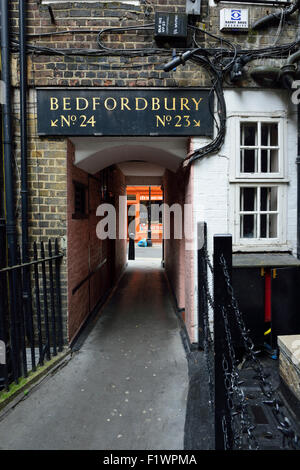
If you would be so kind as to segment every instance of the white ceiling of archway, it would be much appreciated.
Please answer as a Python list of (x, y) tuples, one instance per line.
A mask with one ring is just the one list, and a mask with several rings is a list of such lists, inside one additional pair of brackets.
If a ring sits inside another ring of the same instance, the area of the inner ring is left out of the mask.
[[(149, 162), (150, 166), (148, 170), (158, 165), (164, 169), (168, 169), (172, 171), (176, 171), (182, 161), (186, 157), (187, 151), (188, 139), (180, 137), (171, 138), (165, 137), (161, 138), (153, 137), (128, 137), (124, 138), (118, 137), (113, 138), (101, 137), (75, 137), (71, 139), (75, 147), (75, 165), (88, 172), (93, 174), (110, 165), (133, 161)], [(137, 174), (135, 172), (133, 176), (149, 176), (142, 173)], [(145, 171), (146, 167), (140, 166), (141, 172)], [(137, 166), (134, 171), (138, 171)]]
[(146, 162), (136, 161), (129, 161), (127, 162), (119, 163), (118, 166), (121, 170), (125, 176), (163, 176), (165, 169), (164, 167)]

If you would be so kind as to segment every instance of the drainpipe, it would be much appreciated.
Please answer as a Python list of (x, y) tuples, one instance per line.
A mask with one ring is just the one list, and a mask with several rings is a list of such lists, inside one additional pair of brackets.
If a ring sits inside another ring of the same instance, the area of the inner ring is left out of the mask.
[(19, 0), (19, 35), (20, 49), (19, 53), (20, 63), (20, 122), (21, 144), (21, 191), (22, 213), (22, 259), (24, 263), (28, 261), (28, 194), (27, 171), (27, 155), (28, 151), (27, 144), (27, 70), (26, 43), (26, 0)]
[(254, 23), (251, 27), (252, 30), (256, 30), (272, 25), (270, 24), (278, 23), (282, 17), (284, 20), (300, 8), (300, 0), (296, 0), (295, 2), (288, 7), (283, 10), (277, 10), (273, 13), (269, 14), (262, 18), (261, 18), (254, 22)]
[[(9, 21), (9, 13), (8, 0), (1, 0), (1, 58), (3, 87), (4, 91), (3, 96), (4, 100), (2, 116), (3, 116), (3, 149), (4, 171), (5, 199), (6, 221), (6, 239), (8, 256), (7, 261), (8, 266), (13, 266), (17, 264), (16, 228), (15, 219), (14, 188), (12, 158), (12, 126), (11, 117), (12, 113), (11, 104), (10, 52)], [(19, 319), (17, 307), (17, 302), (18, 282), (16, 270), (13, 270), (9, 282), (9, 307), (11, 320), (10, 325), (10, 340), (7, 349), (8, 364), (12, 366), (11, 372), (16, 383), (18, 383), (18, 377), (22, 376), (21, 363), (21, 356), (19, 336)]]
[(9, 23), (8, 0), (1, 0), (1, 51), (2, 73), (2, 77), (4, 89), (3, 120), (3, 153), (4, 163), (5, 185), (6, 224), (6, 228), (8, 252), (8, 262), (12, 265), (17, 264), (16, 245), (16, 232), (14, 206), (13, 170), (12, 165), (12, 150), (11, 103), (11, 91), (10, 68), (10, 51), (9, 28)]
[[(4, 186), (5, 188), (4, 181), (3, 166), (4, 162), (3, 157), (3, 144), (1, 141), (0, 150), (0, 245), (2, 248), (0, 251), (0, 269), (6, 266), (6, 252), (5, 248), (6, 242), (6, 234), (5, 213), (5, 207)], [(0, 130), (1, 136), (3, 135), (2, 126), (2, 102), (0, 105), (1, 110), (0, 111)], [(0, 284), (0, 290), (1, 288), (1, 282)]]
[[(22, 262), (26, 264), (29, 260), (28, 250), (29, 252), (28, 237), (28, 192), (27, 169), (27, 155), (28, 151), (27, 140), (27, 67), (26, 44), (26, 0), (19, 0), (19, 39), (20, 47), (19, 51), (20, 67), (20, 124), (21, 146), (21, 200), (22, 222)], [(22, 293), (26, 334), (31, 348), (32, 369), (35, 370), (34, 336), (33, 337), (31, 303), (30, 280), (30, 270), (27, 266), (22, 269), (23, 275), (23, 285)], [(27, 369), (24, 369), (24, 375), (27, 376)]]
[(280, 78), (280, 70), (282, 70), (278, 67), (268, 66), (256, 66), (250, 73), (251, 78), (261, 86), (268, 87), (272, 87), (279, 84)]

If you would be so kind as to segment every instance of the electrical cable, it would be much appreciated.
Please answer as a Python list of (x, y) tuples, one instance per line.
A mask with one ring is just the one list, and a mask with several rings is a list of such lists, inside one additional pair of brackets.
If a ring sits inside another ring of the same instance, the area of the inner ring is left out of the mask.
[[(98, 34), (98, 43), (99, 49), (61, 48), (53, 48), (46, 46), (39, 46), (32, 44), (28, 44), (29, 52), (51, 55), (75, 55), (98, 56), (111, 54), (112, 55), (128, 55), (142, 56), (154, 54), (170, 54), (170, 48), (161, 48), (125, 49), (111, 48), (104, 45), (100, 38), (104, 33), (111, 32), (116, 32), (137, 30), (153, 30), (153, 23), (142, 26), (118, 27), (105, 28), (100, 31), (90, 30), (68, 30), (43, 33), (39, 33), (28, 35), (32, 37), (67, 34), (72, 33), (85, 33)], [(296, 41), (292, 43), (258, 49), (237, 50), (236, 46), (226, 39), (208, 32), (203, 29), (189, 25), (188, 27), (194, 31), (194, 45), (199, 46), (195, 36), (198, 31), (209, 36), (222, 43), (227, 44), (232, 51), (225, 48), (219, 48), (205, 49), (206, 53), (213, 55), (217, 59), (223, 55), (231, 57), (231, 61), (224, 68), (228, 70), (238, 55), (253, 54), (257, 57), (267, 55), (271, 57), (276, 55), (287, 54), (300, 43), (300, 41)], [(18, 50), (19, 44), (18, 39), (12, 38), (12, 42)], [(177, 49), (186, 52), (187, 48)]]
[(283, 24), (284, 22), (284, 10), (282, 7), (281, 12), (281, 16), (277, 31), (275, 37), (275, 39), (273, 43), (273, 46), (277, 44), (279, 38), (282, 31)]
[[(216, 95), (218, 102), (218, 107), (219, 123), (217, 126), (218, 131), (216, 137), (208, 144), (203, 147), (198, 149), (190, 154), (189, 154), (187, 158), (183, 160), (183, 167), (187, 167), (189, 165), (194, 161), (207, 155), (212, 153), (216, 153), (222, 146), (224, 142), (226, 131), (226, 105), (224, 96), (223, 83), (223, 73), (217, 70), (214, 66), (209, 60), (205, 59), (201, 56), (193, 55), (193, 60), (199, 61), (209, 72), (214, 80), (213, 83), (213, 89)], [(214, 113), (212, 112), (213, 117), (215, 121)]]
[(224, 38), (210, 33), (203, 29), (201, 29), (192, 25), (188, 25), (190, 29), (194, 30), (194, 34), (193, 38), (194, 42), (197, 47), (202, 47), (197, 44), (196, 37), (196, 32), (200, 32), (209, 36), (221, 42), (221, 44), (224, 43), (228, 45), (229, 47), (233, 49), (234, 56), (233, 57), (232, 62), (228, 64), (225, 68), (225, 70), (230, 68), (232, 64), (235, 60), (237, 55), (237, 49), (235, 45), (231, 42)]
[[(223, 82), (226, 78), (226, 74), (236, 68), (238, 78), (241, 74), (243, 66), (250, 61), (257, 59), (277, 57), (286, 57), (300, 45), (300, 39), (289, 44), (276, 45), (285, 17), (282, 13), (274, 45), (256, 49), (238, 49), (235, 44), (223, 37), (211, 33), (202, 28), (191, 25), (187, 26), (193, 33), (192, 39), (194, 48), (178, 48), (179, 57), (174, 59), (169, 64), (176, 62), (183, 64), (189, 59), (206, 70), (211, 75), (212, 86), (209, 93), (209, 111), (216, 125), (217, 135), (211, 142), (203, 147), (192, 152), (183, 162), (183, 166), (186, 166), (195, 160), (211, 153), (215, 153), (220, 149), (224, 142), (226, 130), (226, 106), (223, 87)], [(57, 48), (27, 43), (27, 51), (31, 54), (99, 57), (108, 56), (117, 56), (130, 58), (137, 57), (144, 57), (154, 55), (161, 56), (170, 55), (172, 49), (165, 47), (149, 47), (133, 49), (113, 48), (105, 44), (102, 38), (105, 34), (124, 33), (134, 31), (154, 31), (155, 23), (150, 23), (141, 26), (137, 25), (105, 28), (99, 31), (83, 29), (66, 30), (31, 34), (27, 36), (32, 38), (69, 34), (97, 34), (97, 42), (99, 49)], [(198, 43), (197, 34), (203, 34), (220, 43), (220, 47), (204, 48)], [(211, 107), (211, 97), (214, 92), (217, 99), (217, 107), (218, 121)], [(143, 67), (150, 64), (118, 64), (115, 68), (126, 68)], [(19, 46), (18, 40), (13, 37), (12, 42), (14, 48), (18, 50)], [(170, 70), (175, 67), (169, 66)]]

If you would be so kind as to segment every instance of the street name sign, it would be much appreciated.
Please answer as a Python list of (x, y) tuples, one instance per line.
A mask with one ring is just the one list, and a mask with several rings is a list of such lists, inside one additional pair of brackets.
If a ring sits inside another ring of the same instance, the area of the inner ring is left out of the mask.
[(208, 90), (192, 88), (156, 89), (151, 88), (125, 89), (118, 88), (96, 89), (71, 89), (37, 89), (37, 119), (39, 135), (94, 136), (185, 136), (213, 136), (213, 117), (210, 111), (213, 107), (213, 97)]

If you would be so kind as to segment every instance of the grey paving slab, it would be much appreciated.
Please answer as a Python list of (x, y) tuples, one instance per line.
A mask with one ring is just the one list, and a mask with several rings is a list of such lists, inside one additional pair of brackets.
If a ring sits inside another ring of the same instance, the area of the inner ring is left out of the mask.
[(179, 333), (179, 328), (166, 282), (159, 260), (131, 261), (116, 292), (103, 309), (92, 331), (81, 348), (66, 366), (44, 382), (0, 421), (0, 449), (107, 449), (112, 450), (159, 449), (183, 449), (185, 416), (188, 387), (187, 361)]
[[(135, 258), (136, 260), (141, 259), (153, 258), (162, 259), (162, 244), (158, 244), (154, 243), (151, 247), (139, 247), (136, 242), (135, 247)], [(127, 248), (127, 252), (128, 254), (128, 250)]]

